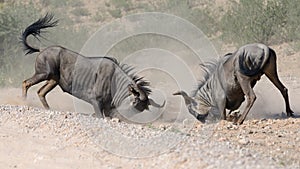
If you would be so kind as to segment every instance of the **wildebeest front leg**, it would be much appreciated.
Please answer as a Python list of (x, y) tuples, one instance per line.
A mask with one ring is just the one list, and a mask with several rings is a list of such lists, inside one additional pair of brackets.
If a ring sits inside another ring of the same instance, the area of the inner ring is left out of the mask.
[(290, 107), (289, 101), (288, 90), (281, 82), (279, 79), (276, 69), (276, 57), (270, 57), (270, 61), (268, 65), (267, 64), (264, 70), (265, 75), (266, 75), (271, 82), (279, 89), (285, 101), (286, 111), (288, 117), (289, 117), (293, 116), (293, 112)]
[(239, 82), (243, 92), (245, 94), (247, 103), (244, 112), (242, 114), (239, 118), (237, 122), (238, 124), (242, 124), (244, 121), (246, 117), (254, 103), (256, 99), (256, 96), (251, 86), (250, 80), (250, 77), (248, 77), (239, 73), (237, 75), (238, 82)]
[(47, 102), (45, 97), (47, 94), (49, 92), (54, 88), (56, 87), (58, 83), (57, 82), (56, 80), (50, 79), (52, 80), (47, 81), (45, 85), (40, 88), (38, 92), (38, 97), (39, 95), (40, 100), (45, 108), (48, 109), (49, 109), (49, 106)]
[(94, 109), (95, 116), (99, 118), (104, 118), (103, 113), (103, 108), (102, 108), (100, 103), (96, 100), (92, 100), (94, 101), (91, 101), (91, 103)]
[(224, 94), (220, 94), (218, 98), (218, 102), (217, 104), (218, 110), (222, 119), (225, 120), (226, 120), (226, 108), (225, 110), (226, 104), (226, 98)]

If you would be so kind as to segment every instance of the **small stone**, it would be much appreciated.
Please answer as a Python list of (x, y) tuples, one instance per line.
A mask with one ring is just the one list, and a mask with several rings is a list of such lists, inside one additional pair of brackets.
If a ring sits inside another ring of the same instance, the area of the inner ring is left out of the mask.
[(265, 118), (263, 118), (259, 121), (262, 122), (267, 121), (267, 119)]
[(145, 128), (141, 125), (139, 125), (138, 124), (137, 129), (142, 130)]
[(111, 121), (116, 123), (120, 122), (120, 119), (116, 118), (112, 118)]
[(244, 161), (240, 160), (239, 159), (236, 163), (237, 166), (240, 166), (244, 164)]
[(162, 130), (166, 130), (167, 127), (165, 127), (167, 126), (162, 124), (158, 127)]
[(228, 141), (228, 139), (224, 137), (222, 137), (217, 140), (219, 141)]
[(238, 142), (243, 145), (247, 145), (250, 141), (248, 139), (244, 138), (243, 138), (238, 141)]
[(231, 129), (233, 125), (232, 124), (228, 124), (227, 127), (227, 129)]
[(253, 120), (252, 123), (254, 124), (258, 124), (259, 120)]
[(227, 127), (227, 129), (236, 130), (239, 128), (237, 125), (232, 124), (228, 124)]

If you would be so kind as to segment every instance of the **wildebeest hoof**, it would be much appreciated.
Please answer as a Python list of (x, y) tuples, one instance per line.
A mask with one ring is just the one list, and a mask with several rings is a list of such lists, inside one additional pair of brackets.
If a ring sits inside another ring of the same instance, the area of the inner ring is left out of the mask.
[(294, 112), (293, 111), (289, 111), (288, 113), (287, 111), (287, 117), (295, 117)]
[(238, 125), (237, 121), (232, 121), (233, 126), (234, 125)]
[(237, 120), (237, 125), (242, 125), (243, 123), (245, 121), (239, 118), (239, 120)]
[(238, 110), (236, 111), (234, 111), (229, 114), (228, 115), (226, 118), (226, 120), (235, 123), (233, 124), (237, 124), (238, 119), (242, 116), (241, 115), (239, 112), (241, 111)]

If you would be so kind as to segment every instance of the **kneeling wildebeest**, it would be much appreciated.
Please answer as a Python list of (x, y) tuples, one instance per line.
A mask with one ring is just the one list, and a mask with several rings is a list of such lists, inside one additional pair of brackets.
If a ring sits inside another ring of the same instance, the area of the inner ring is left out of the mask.
[(162, 106), (157, 104), (147, 96), (152, 92), (149, 88), (149, 83), (136, 75), (133, 71), (133, 68), (124, 64), (122, 65), (118, 63), (116, 59), (108, 57), (86, 57), (60, 46), (50, 46), (40, 51), (40, 50), (31, 46), (27, 42), (28, 35), (39, 36), (42, 29), (56, 26), (58, 22), (57, 20), (53, 21), (53, 15), (47, 14), (45, 17), (41, 18), (26, 28), (22, 35), (21, 39), (27, 54), (38, 52), (40, 52), (36, 58), (35, 69), (35, 74), (30, 78), (23, 82), (23, 97), (26, 98), (28, 89), (39, 82), (46, 81), (46, 84), (39, 89), (38, 92), (39, 97), (43, 105), (46, 109), (50, 109), (45, 97), (48, 92), (58, 85), (59, 85), (63, 91), (68, 93), (91, 104), (95, 111), (97, 117), (111, 116), (111, 110), (120, 106), (123, 100), (131, 95), (133, 96), (131, 105), (137, 110), (141, 112), (149, 108), (149, 104), (156, 107), (164, 107), (164, 102)]
[(236, 52), (227, 54), (216, 62), (210, 62), (201, 65), (205, 73), (204, 80), (200, 82), (197, 88), (193, 93), (191, 97), (184, 91), (175, 92), (174, 95), (181, 95), (185, 98), (185, 103), (190, 113), (200, 121), (204, 122), (209, 112), (216, 113), (221, 116), (224, 120), (229, 119), (226, 115), (226, 109), (230, 110), (229, 114), (233, 111), (239, 108), (246, 96), (247, 102), (245, 109), (241, 115), (233, 120), (235, 123), (242, 124), (256, 99), (256, 96), (252, 88), (264, 73), (268, 78), (280, 91), (285, 101), (286, 112), (288, 117), (293, 116), (293, 112), (290, 107), (288, 95), (288, 90), (280, 81), (278, 77), (276, 65), (276, 54), (274, 50), (263, 44), (249, 44), (239, 48)]

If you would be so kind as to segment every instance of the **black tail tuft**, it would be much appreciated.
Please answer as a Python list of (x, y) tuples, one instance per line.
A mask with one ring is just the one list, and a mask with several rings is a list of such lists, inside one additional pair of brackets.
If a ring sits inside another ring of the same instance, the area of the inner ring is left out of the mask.
[(43, 18), (41, 18), (26, 28), (24, 32), (22, 34), (21, 41), (24, 46), (24, 51), (26, 51), (26, 55), (29, 54), (36, 52), (39, 52), (40, 50), (31, 46), (27, 43), (27, 38), (29, 35), (33, 35), (35, 37), (40, 36), (41, 30), (46, 28), (53, 27), (57, 26), (58, 22), (58, 20), (53, 20), (54, 15), (52, 14), (47, 13)]

